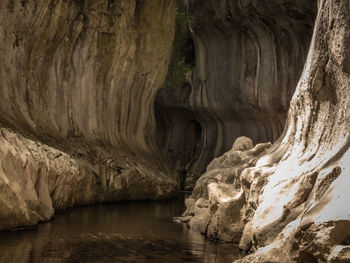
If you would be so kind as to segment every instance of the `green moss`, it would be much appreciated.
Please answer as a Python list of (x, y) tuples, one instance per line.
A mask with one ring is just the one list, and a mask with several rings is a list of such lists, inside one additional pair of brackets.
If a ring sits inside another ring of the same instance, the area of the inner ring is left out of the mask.
[(181, 87), (187, 82), (186, 77), (186, 75), (189, 71), (191, 67), (187, 65), (182, 61), (181, 61), (171, 64), (170, 64), (168, 72), (164, 86), (167, 87)]
[(178, 88), (183, 86), (187, 82), (186, 78), (186, 74), (190, 71), (193, 65), (193, 61), (189, 61), (188, 55), (194, 52), (192, 46), (188, 44), (191, 43), (191, 35), (189, 30), (192, 19), (187, 15), (185, 11), (185, 7), (182, 0), (177, 1), (176, 25), (172, 56), (167, 75), (164, 85), (165, 88), (169, 88), (173, 87)]
[(189, 31), (190, 21), (189, 17), (187, 16), (185, 12), (177, 11), (176, 16), (176, 35), (175, 37), (177, 41), (180, 41), (187, 37)]

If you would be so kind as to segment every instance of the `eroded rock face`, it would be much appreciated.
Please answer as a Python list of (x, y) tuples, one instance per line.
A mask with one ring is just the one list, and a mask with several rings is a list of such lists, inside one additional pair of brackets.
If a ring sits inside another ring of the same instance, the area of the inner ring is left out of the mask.
[[(136, 165), (127, 164), (127, 159), (121, 160), (118, 155), (99, 147), (95, 147), (94, 161), (90, 161), (83, 157), (73, 156), (36, 141), (31, 140), (8, 130), (0, 128), (0, 205), (1, 209), (0, 218), (0, 230), (21, 226), (29, 226), (34, 225), (41, 221), (49, 220), (54, 214), (54, 210), (70, 208), (75, 205), (85, 205), (100, 202), (107, 202), (129, 200), (161, 199), (168, 198), (176, 194), (177, 184), (174, 180), (161, 174), (152, 175), (151, 171), (145, 176), (142, 169)], [(124, 166), (119, 166), (120, 162)]]
[[(190, 200), (187, 204), (186, 219), (190, 225), (203, 215), (197, 216), (196, 208), (199, 203), (205, 203), (208, 208), (205, 222), (201, 221), (197, 228), (204, 229), (207, 235), (230, 241), (239, 241), (242, 249), (256, 252), (237, 262), (347, 262), (348, 258), (350, 212), (347, 203), (350, 197), (348, 192), (350, 163), (349, 136), (350, 132), (349, 113), (350, 101), (347, 95), (350, 91), (350, 73), (347, 66), (350, 57), (350, 30), (349, 1), (318, 0), (318, 11), (311, 45), (303, 73), (291, 102), (284, 136), (269, 149), (252, 159), (247, 151), (236, 153), (231, 151), (220, 157), (223, 161), (214, 161), (220, 166), (215, 170), (210, 170), (199, 179)], [(229, 230), (221, 231), (219, 221), (231, 223)], [(236, 235), (227, 235), (230, 231)], [(213, 190), (216, 194), (208, 194)]]
[(125, 146), (139, 152), (150, 152), (153, 142), (149, 141), (154, 130), (153, 101), (156, 91), (164, 80), (170, 53), (173, 31), (174, 1), (81, 1), (22, 1), (23, 4), (10, 0), (1, 2), (1, 22), (2, 54), (1, 87), (2, 101), (0, 111), (2, 120), (16, 127), (29, 130), (41, 136), (47, 135), (60, 138), (82, 137), (89, 141), (120, 147)]
[(1, 199), (0, 228), (28, 225), (51, 218), (54, 209), (70, 207), (75, 204), (132, 199), (156, 199), (170, 197), (179, 189), (177, 179), (172, 177), (160, 160), (155, 143), (155, 122), (153, 105), (156, 93), (165, 78), (170, 57), (174, 30), (175, 0), (156, 0), (138, 1), (134, 0), (60, 1), (32, 0), (20, 1), (6, 0), (0, 2), (0, 122), (3, 127), (10, 127), (17, 133), (23, 133), (28, 139), (6, 131), (0, 138), (1, 166)]
[[(194, 45), (195, 66), (187, 72), (186, 83), (181, 86), (163, 87), (159, 92), (157, 101), (161, 108), (161, 121), (166, 128), (159, 132), (165, 138), (162, 147), (168, 150), (168, 158), (180, 151), (182, 156), (188, 156), (183, 169), (187, 176), (186, 185), (190, 188), (212, 159), (231, 149), (233, 141), (240, 136), (248, 136), (256, 143), (273, 142), (282, 134), (290, 101), (301, 74), (309, 46), (317, 5), (317, 1), (292, 1), (288, 0), (260, 1), (243, 1), (189, 0), (187, 4), (188, 21)], [(182, 136), (192, 138), (192, 143), (185, 140), (177, 140)], [(191, 66), (191, 61), (184, 58), (184, 66)], [(185, 43), (182, 47), (185, 53), (191, 47)]]
[[(241, 239), (244, 227), (251, 217), (254, 210), (250, 205), (257, 202), (261, 188), (263, 187), (263, 177), (257, 170), (253, 173), (247, 173), (255, 166), (257, 161), (266, 151), (272, 147), (272, 143), (265, 143), (259, 144), (252, 148), (248, 147), (242, 147), (242, 142), (246, 142), (251, 143), (251, 140), (245, 137), (239, 137), (235, 142), (232, 150), (226, 153), (222, 156), (214, 159), (207, 168), (207, 172), (199, 178), (191, 196), (186, 202), (187, 209), (184, 213), (184, 219), (191, 228), (198, 229), (212, 239), (221, 240), (238, 243)], [(255, 188), (251, 189), (250, 185), (254, 183)]]

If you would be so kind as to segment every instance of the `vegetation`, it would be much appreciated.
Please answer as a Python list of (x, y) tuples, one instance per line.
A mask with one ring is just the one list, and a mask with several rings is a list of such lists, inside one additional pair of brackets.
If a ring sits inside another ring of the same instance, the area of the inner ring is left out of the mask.
[(187, 15), (185, 11), (185, 7), (182, 0), (177, 1), (176, 25), (172, 56), (167, 75), (164, 85), (165, 88), (180, 88), (184, 86), (187, 82), (186, 75), (191, 69), (194, 65), (194, 48), (192, 39), (190, 31), (191, 17)]

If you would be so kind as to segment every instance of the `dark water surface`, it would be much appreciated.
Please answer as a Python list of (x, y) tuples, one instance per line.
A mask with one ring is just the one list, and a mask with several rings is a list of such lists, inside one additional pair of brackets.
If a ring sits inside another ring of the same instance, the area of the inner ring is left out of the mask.
[(233, 244), (216, 243), (209, 241), (199, 233), (191, 230), (182, 224), (172, 221), (172, 217), (181, 215), (184, 209), (183, 200), (179, 199), (167, 202), (155, 203), (127, 203), (112, 205), (103, 205), (75, 208), (58, 215), (50, 222), (39, 225), (36, 229), (19, 231), (0, 232), (0, 262), (110, 262), (158, 262), (162, 263), (189, 262), (224, 263), (231, 262), (241, 256), (238, 250)]

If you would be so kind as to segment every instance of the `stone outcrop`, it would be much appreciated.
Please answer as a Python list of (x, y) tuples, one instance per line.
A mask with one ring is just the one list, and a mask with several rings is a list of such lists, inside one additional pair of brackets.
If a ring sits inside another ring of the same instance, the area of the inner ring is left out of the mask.
[[(8, 130), (0, 128), (0, 205), (1, 209), (0, 218), (0, 230), (11, 228), (35, 225), (39, 222), (48, 220), (53, 217), (54, 211), (69, 208), (75, 205), (86, 205), (101, 202), (111, 202), (129, 200), (141, 200), (150, 199), (155, 200), (168, 198), (176, 194), (177, 184), (173, 179), (161, 174), (153, 174), (151, 170), (145, 177), (145, 170), (136, 163), (132, 165), (128, 159), (122, 159), (117, 155), (100, 147), (94, 147), (94, 153), (91, 157), (95, 160), (90, 160), (83, 156), (73, 156), (36, 141), (24, 137)], [(84, 146), (79, 144), (81, 151)], [(85, 146), (88, 150), (92, 148)]]
[(2, 127), (12, 130), (2, 129), (0, 149), (1, 170), (0, 185), (0, 229), (31, 224), (51, 218), (54, 209), (66, 208), (76, 204), (136, 199), (160, 199), (172, 197), (179, 188), (177, 179), (172, 177), (160, 160), (155, 139), (154, 102), (157, 90), (164, 81), (170, 59), (174, 28), (175, 0), (120, 1), (108, 0), (85, 1), (27, 0), (20, 1), (6, 0), (0, 2), (0, 122)]
[[(178, 57), (176, 72), (171, 75), (178, 78), (170, 85), (166, 85), (160, 89), (156, 101), (159, 107), (159, 124), (163, 127), (158, 132), (163, 139), (162, 150), (167, 159), (172, 159), (176, 169), (186, 174), (186, 187), (190, 189), (212, 159), (221, 155), (230, 149), (235, 138), (246, 135), (256, 143), (275, 141), (281, 134), (284, 127), (290, 100), (300, 77), (310, 43), (317, 6), (316, 1), (289, 1), (285, 0), (263, 1), (243, 1), (189, 0), (187, 4), (187, 23), (191, 30), (191, 35), (182, 29), (183, 19), (180, 15), (178, 44), (183, 53)], [(176, 160), (183, 158), (181, 170)], [(194, 44), (194, 51), (190, 46)]]
[[(183, 219), (191, 227), (199, 229), (212, 238), (236, 242), (240, 242), (241, 249), (256, 252), (237, 262), (348, 262), (350, 242), (350, 210), (347, 204), (349, 197), (350, 142), (349, 115), (350, 100), (348, 95), (350, 91), (350, 17), (349, 13), (350, 3), (346, 0), (319, 0), (317, 4), (317, 15), (311, 44), (302, 75), (290, 104), (286, 127), (281, 138), (270, 149), (267, 144), (257, 145), (253, 148), (239, 151), (230, 151), (210, 164), (206, 172), (198, 181), (191, 197), (186, 201), (187, 209)], [(258, 2), (274, 9), (264, 1), (245, 1), (256, 7)], [(287, 1), (272, 1), (284, 5)], [(299, 0), (294, 3), (304, 5)], [(279, 25), (285, 24), (281, 20)]]

